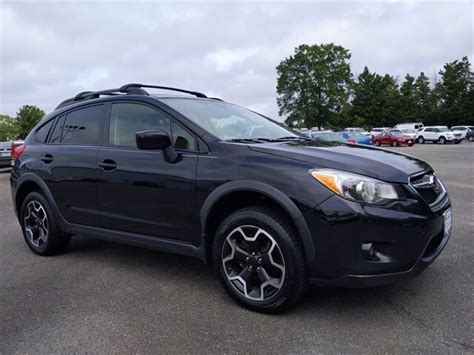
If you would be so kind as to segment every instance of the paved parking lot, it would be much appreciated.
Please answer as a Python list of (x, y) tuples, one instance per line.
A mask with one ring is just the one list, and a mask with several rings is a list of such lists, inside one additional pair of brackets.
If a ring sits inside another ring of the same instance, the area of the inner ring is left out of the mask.
[(454, 227), (451, 241), (436, 262), (417, 278), (394, 285), (367, 289), (312, 288), (303, 303), (288, 313), (276, 316), (261, 315), (240, 308), (229, 299), (207, 266), (194, 259), (84, 238), (75, 236), (66, 254), (54, 257), (38, 257), (31, 253), (24, 242), (10, 202), (9, 176), (7, 172), (0, 173), (0, 354), (62, 352), (207, 353), (224, 352), (247, 353), (280, 353), (321, 352), (327, 353), (398, 352), (474, 353), (474, 145), (466, 142), (459, 145), (417, 145), (413, 147), (396, 149), (426, 160), (433, 166), (446, 185), (453, 203)]

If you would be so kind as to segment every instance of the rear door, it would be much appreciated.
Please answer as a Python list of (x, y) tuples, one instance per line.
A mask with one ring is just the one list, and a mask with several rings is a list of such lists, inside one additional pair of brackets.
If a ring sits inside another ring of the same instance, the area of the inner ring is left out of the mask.
[(94, 226), (100, 226), (98, 214), (96, 163), (97, 155), (101, 141), (105, 112), (105, 104), (99, 104), (73, 110), (57, 118), (55, 125), (49, 137), (48, 143), (43, 146), (40, 159), (43, 169), (44, 179), (52, 194), (62, 215), (68, 222)]
[[(141, 103), (120, 101), (112, 104), (110, 108), (109, 121), (104, 138), (108, 143), (101, 147), (98, 156), (98, 192), (100, 216), (103, 227), (116, 230), (161, 237), (194, 241), (196, 233), (192, 233), (193, 229), (193, 214), (194, 192), (198, 154), (195, 136), (171, 117), (156, 107)], [(172, 164), (165, 161), (162, 151), (141, 150), (137, 148), (135, 138), (136, 131), (163, 129), (169, 133), (176, 151), (182, 153), (182, 160)]]

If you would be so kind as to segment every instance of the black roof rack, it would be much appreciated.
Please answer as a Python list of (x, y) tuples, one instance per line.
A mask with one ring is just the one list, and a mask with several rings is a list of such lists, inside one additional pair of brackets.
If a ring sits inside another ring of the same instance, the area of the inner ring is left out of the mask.
[(73, 104), (80, 101), (93, 99), (98, 98), (101, 96), (111, 96), (124, 94), (149, 95), (149, 93), (142, 88), (154, 88), (158, 89), (176, 91), (190, 94), (200, 98), (208, 98), (205, 94), (199, 92), (186, 90), (182, 89), (163, 86), (148, 85), (133, 83), (124, 85), (119, 88), (97, 91), (85, 91), (77, 94), (75, 97), (67, 99), (61, 102), (56, 108), (57, 109)]
[(163, 86), (149, 85), (144, 84), (130, 83), (132, 84), (127, 84), (122, 86), (119, 90), (128, 90), (136, 88), (151, 88), (181, 92), (190, 94), (200, 98), (206, 98), (208, 97), (204, 94), (199, 92), (186, 90), (177, 88)]

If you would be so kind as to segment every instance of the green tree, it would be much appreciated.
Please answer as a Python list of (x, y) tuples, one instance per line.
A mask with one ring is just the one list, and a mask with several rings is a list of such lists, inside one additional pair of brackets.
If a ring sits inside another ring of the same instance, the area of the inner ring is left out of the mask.
[(15, 121), (17, 133), (17, 138), (25, 139), (31, 130), (41, 119), (45, 114), (41, 109), (36, 106), (29, 105), (25, 105), (21, 107), (17, 113), (17, 116)]
[(0, 115), (0, 141), (5, 141), (12, 140), (16, 139), (16, 133), (15, 120), (11, 117), (7, 115)]
[(430, 82), (427, 76), (423, 72), (422, 71), (415, 81), (415, 94), (414, 92), (415, 99), (416, 109), (419, 120), (425, 120), (429, 114), (432, 108), (431, 101), (431, 93)]
[(349, 51), (341, 46), (331, 43), (318, 45), (301, 45), (295, 49), (295, 53), (281, 62), (276, 68), (278, 77), (277, 86), (279, 114), (288, 116), (285, 122), (290, 126), (303, 127), (321, 126), (326, 123), (335, 115), (340, 114), (342, 106), (347, 100), (349, 92), (348, 87), (351, 81), (351, 73), (349, 61), (351, 55)]
[(375, 73), (371, 73), (366, 66), (362, 73), (358, 76), (357, 80), (353, 83), (352, 90), (353, 95), (351, 112), (352, 120), (352, 125), (356, 125), (356, 117), (363, 118), (369, 127), (394, 125), (399, 115), (399, 103), (400, 103), (398, 87), (395, 79), (389, 75), (382, 76)]
[(440, 112), (448, 125), (463, 124), (474, 124), (473, 100), (474, 96), (473, 92), (474, 88), (474, 74), (471, 70), (469, 61), (467, 57), (464, 57), (460, 60), (456, 60), (450, 63), (446, 63), (443, 68), (439, 73), (442, 78), (438, 87), (440, 103)]
[(417, 106), (415, 92), (416, 92), (415, 79), (412, 75), (407, 74), (404, 81), (400, 87), (400, 91), (401, 97), (400, 96), (401, 104), (401, 119), (408, 122), (413, 121), (417, 119)]

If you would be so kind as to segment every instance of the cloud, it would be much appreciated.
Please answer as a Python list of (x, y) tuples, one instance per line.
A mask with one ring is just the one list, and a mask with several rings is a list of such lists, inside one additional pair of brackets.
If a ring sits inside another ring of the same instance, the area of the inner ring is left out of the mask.
[(303, 43), (309, 44), (334, 42), (348, 48), (352, 54), (351, 63), (354, 74), (360, 73), (365, 65), (381, 74), (390, 73), (402, 78), (408, 73), (416, 75), (421, 71), (432, 77), (445, 63), (473, 53), (473, 6), (469, 3), (370, 2), (344, 3), (335, 2), (299, 3), (172, 3), (107, 1), (103, 2), (17, 2), (3, 0), (1, 10), (2, 66), (0, 112), (13, 115), (22, 104), (35, 104), (49, 112), (61, 101), (82, 91), (117, 87), (128, 82), (139, 82), (181, 87), (208, 93), (259, 111), (268, 116), (277, 117), (276, 92), (276, 64), (293, 53), (295, 47)]

